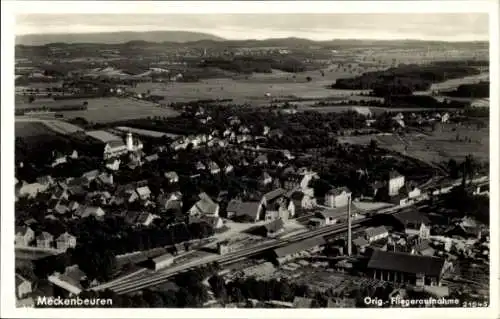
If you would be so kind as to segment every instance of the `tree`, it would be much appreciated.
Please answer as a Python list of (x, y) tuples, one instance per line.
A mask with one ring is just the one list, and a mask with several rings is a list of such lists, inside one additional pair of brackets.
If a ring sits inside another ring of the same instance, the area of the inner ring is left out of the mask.
[(311, 82), (312, 80), (313, 79), (309, 76), (306, 77), (307, 82)]

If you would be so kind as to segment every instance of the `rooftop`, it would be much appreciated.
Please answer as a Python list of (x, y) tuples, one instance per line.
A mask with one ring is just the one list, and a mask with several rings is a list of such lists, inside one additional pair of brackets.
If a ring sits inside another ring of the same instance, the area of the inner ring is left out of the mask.
[(122, 138), (120, 137), (105, 131), (101, 130), (97, 130), (93, 131), (87, 131), (86, 134), (91, 137), (100, 141), (104, 143), (107, 143), (113, 141), (121, 141), (123, 144)]
[(367, 267), (371, 269), (375, 269), (395, 271), (413, 274), (422, 273), (429, 276), (440, 276), (445, 260), (441, 258), (413, 255), (405, 253), (384, 251), (380, 250), (374, 250)]
[(291, 244), (287, 246), (281, 247), (274, 250), (274, 252), (278, 258), (287, 256), (295, 253), (313, 248), (319, 246), (325, 245), (326, 243), (325, 239), (322, 237), (315, 237), (309, 239)]

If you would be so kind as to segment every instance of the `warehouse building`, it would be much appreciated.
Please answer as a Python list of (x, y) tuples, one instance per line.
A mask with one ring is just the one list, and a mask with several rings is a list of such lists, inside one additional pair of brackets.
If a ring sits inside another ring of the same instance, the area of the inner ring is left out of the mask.
[(433, 286), (440, 285), (441, 278), (445, 264), (445, 260), (441, 258), (426, 256), (414, 255), (398, 252), (393, 252), (378, 250), (374, 250), (367, 266), (369, 273), (376, 279), (401, 283), (405, 283), (418, 286), (422, 286), (426, 285)]

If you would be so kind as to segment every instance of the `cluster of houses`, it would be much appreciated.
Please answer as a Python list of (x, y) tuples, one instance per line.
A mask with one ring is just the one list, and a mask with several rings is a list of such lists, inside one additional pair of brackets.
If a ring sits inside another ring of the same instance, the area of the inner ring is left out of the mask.
[(43, 249), (56, 249), (61, 251), (65, 251), (69, 248), (75, 248), (77, 241), (76, 237), (72, 235), (67, 232), (65, 232), (57, 237), (45, 231), (36, 236), (34, 230), (29, 226), (17, 226), (15, 229), (15, 246), (21, 248), (33, 246)]

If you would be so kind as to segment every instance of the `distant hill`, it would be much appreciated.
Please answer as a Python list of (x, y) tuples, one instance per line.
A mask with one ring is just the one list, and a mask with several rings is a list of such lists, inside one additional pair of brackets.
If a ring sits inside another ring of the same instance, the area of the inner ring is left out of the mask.
[(66, 44), (81, 43), (110, 44), (118, 44), (130, 42), (175, 42), (179, 43), (194, 42), (206, 40), (213, 41), (224, 41), (225, 39), (206, 33), (183, 31), (150, 31), (146, 32), (115, 32), (99, 33), (65, 34), (37, 34), (16, 36), (16, 45), (28, 45), (39, 46), (54, 43), (68, 43)]

